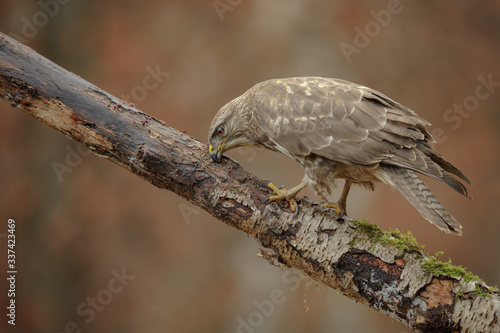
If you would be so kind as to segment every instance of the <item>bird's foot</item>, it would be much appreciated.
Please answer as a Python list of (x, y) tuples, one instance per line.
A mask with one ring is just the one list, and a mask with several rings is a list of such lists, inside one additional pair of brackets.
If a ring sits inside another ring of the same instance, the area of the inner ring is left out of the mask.
[(347, 217), (347, 215), (344, 207), (343, 207), (338, 203), (333, 204), (325, 201), (324, 201), (319, 204), (323, 205), (325, 208), (329, 209), (333, 209), (338, 217), (338, 218)]
[(342, 205), (338, 203), (333, 204), (326, 201), (323, 201), (319, 204), (326, 208), (329, 212), (333, 209), (336, 215), (336, 219), (335, 220), (340, 223), (342, 223), (347, 222), (349, 226), (353, 229), (357, 229), (357, 226), (353, 223), (355, 220), (348, 217), (345, 211), (345, 208), (342, 208)]
[(270, 197), (265, 201), (270, 203), (276, 201), (284, 199), (289, 202), (290, 209), (294, 212), (298, 213), (298, 205), (295, 199), (296, 194), (304, 187), (300, 187), (300, 185), (288, 190), (285, 188), (277, 188), (271, 181), (268, 185), (269, 189), (270, 188), (274, 191), (276, 195)]

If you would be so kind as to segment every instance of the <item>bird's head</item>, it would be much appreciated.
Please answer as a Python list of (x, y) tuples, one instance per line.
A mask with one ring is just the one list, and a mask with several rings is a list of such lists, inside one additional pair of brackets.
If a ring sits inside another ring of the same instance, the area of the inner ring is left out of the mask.
[(251, 140), (247, 136), (251, 129), (249, 125), (250, 121), (251, 113), (244, 105), (243, 96), (241, 96), (228, 103), (220, 109), (213, 119), (209, 129), (208, 139), (209, 143), (209, 151), (210, 155), (214, 161), (219, 163), (221, 161), (223, 153), (231, 149), (252, 144)]

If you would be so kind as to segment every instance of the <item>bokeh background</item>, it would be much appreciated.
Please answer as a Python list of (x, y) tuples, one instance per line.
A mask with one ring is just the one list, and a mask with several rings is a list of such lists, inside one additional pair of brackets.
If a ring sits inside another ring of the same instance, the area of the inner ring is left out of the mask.
[[(309, 75), (341, 78), (375, 88), (408, 106), (430, 121), (441, 152), (472, 180), (471, 201), (432, 181), (427, 182), (444, 205), (464, 226), (464, 237), (447, 236), (426, 221), (396, 192), (381, 184), (373, 193), (354, 188), (347, 204), (352, 218), (366, 218), (386, 229), (410, 230), (431, 254), (441, 250), (456, 263), (467, 267), (491, 285), (500, 285), (500, 114), (500, 2), (496, 1), (316, 1), (294, 0), (139, 1), (53, 0), (31, 1), (0, 0), (0, 30), (20, 40), (58, 64), (172, 126), (205, 142), (212, 115), (225, 103), (264, 79)], [(239, 231), (234, 230), (170, 192), (156, 188), (115, 165), (84, 150), (73, 141), (0, 100), (0, 234), (1, 272), (6, 271), (6, 234), (8, 217), (17, 221), (17, 326), (6, 325), (6, 279), (0, 279), (0, 331), (8, 332), (140, 332), (409, 332), (409, 328), (317, 284), (294, 271), (282, 271), (257, 257), (259, 243)], [(297, 185), (303, 175), (300, 166), (278, 154), (247, 148), (228, 154), (259, 176), (287, 186)], [(488, 87), (479, 88), (482, 78), (495, 82)], [(65, 172), (56, 172), (54, 166), (68, 166)], [(482, 98), (474, 97), (478, 88)]]

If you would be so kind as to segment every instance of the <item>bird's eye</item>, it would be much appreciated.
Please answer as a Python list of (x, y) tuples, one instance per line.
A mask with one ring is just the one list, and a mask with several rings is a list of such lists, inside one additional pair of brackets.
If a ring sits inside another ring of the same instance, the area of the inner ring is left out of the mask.
[(223, 127), (218, 127), (216, 130), (217, 137), (218, 136), (223, 136), (225, 132)]

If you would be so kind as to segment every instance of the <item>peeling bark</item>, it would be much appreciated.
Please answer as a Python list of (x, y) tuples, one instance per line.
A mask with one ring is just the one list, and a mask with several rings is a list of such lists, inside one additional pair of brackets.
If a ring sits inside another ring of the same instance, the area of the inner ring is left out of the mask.
[[(300, 199), (300, 211), (296, 216), (280, 203), (266, 204), (264, 200), (272, 194), (266, 183), (240, 167), (236, 162), (226, 158), (219, 164), (213, 163), (208, 154), (207, 145), (170, 127), (58, 66), (17, 41), (0, 33), (0, 96), (12, 105), (75, 140), (84, 144), (95, 153), (123, 167), (160, 188), (168, 189), (205, 210), (223, 222), (252, 236), (268, 249), (261, 255), (272, 264), (295, 268), (360, 303), (365, 304), (407, 325), (416, 332), (500, 332), (500, 296), (498, 290), (491, 289), (478, 280), (466, 283), (459, 278), (436, 276), (424, 269), (423, 265), (430, 256), (418, 251), (405, 251), (393, 245), (383, 245), (360, 228), (354, 228), (306, 198)], [(478, 287), (485, 293), (478, 293)]]

